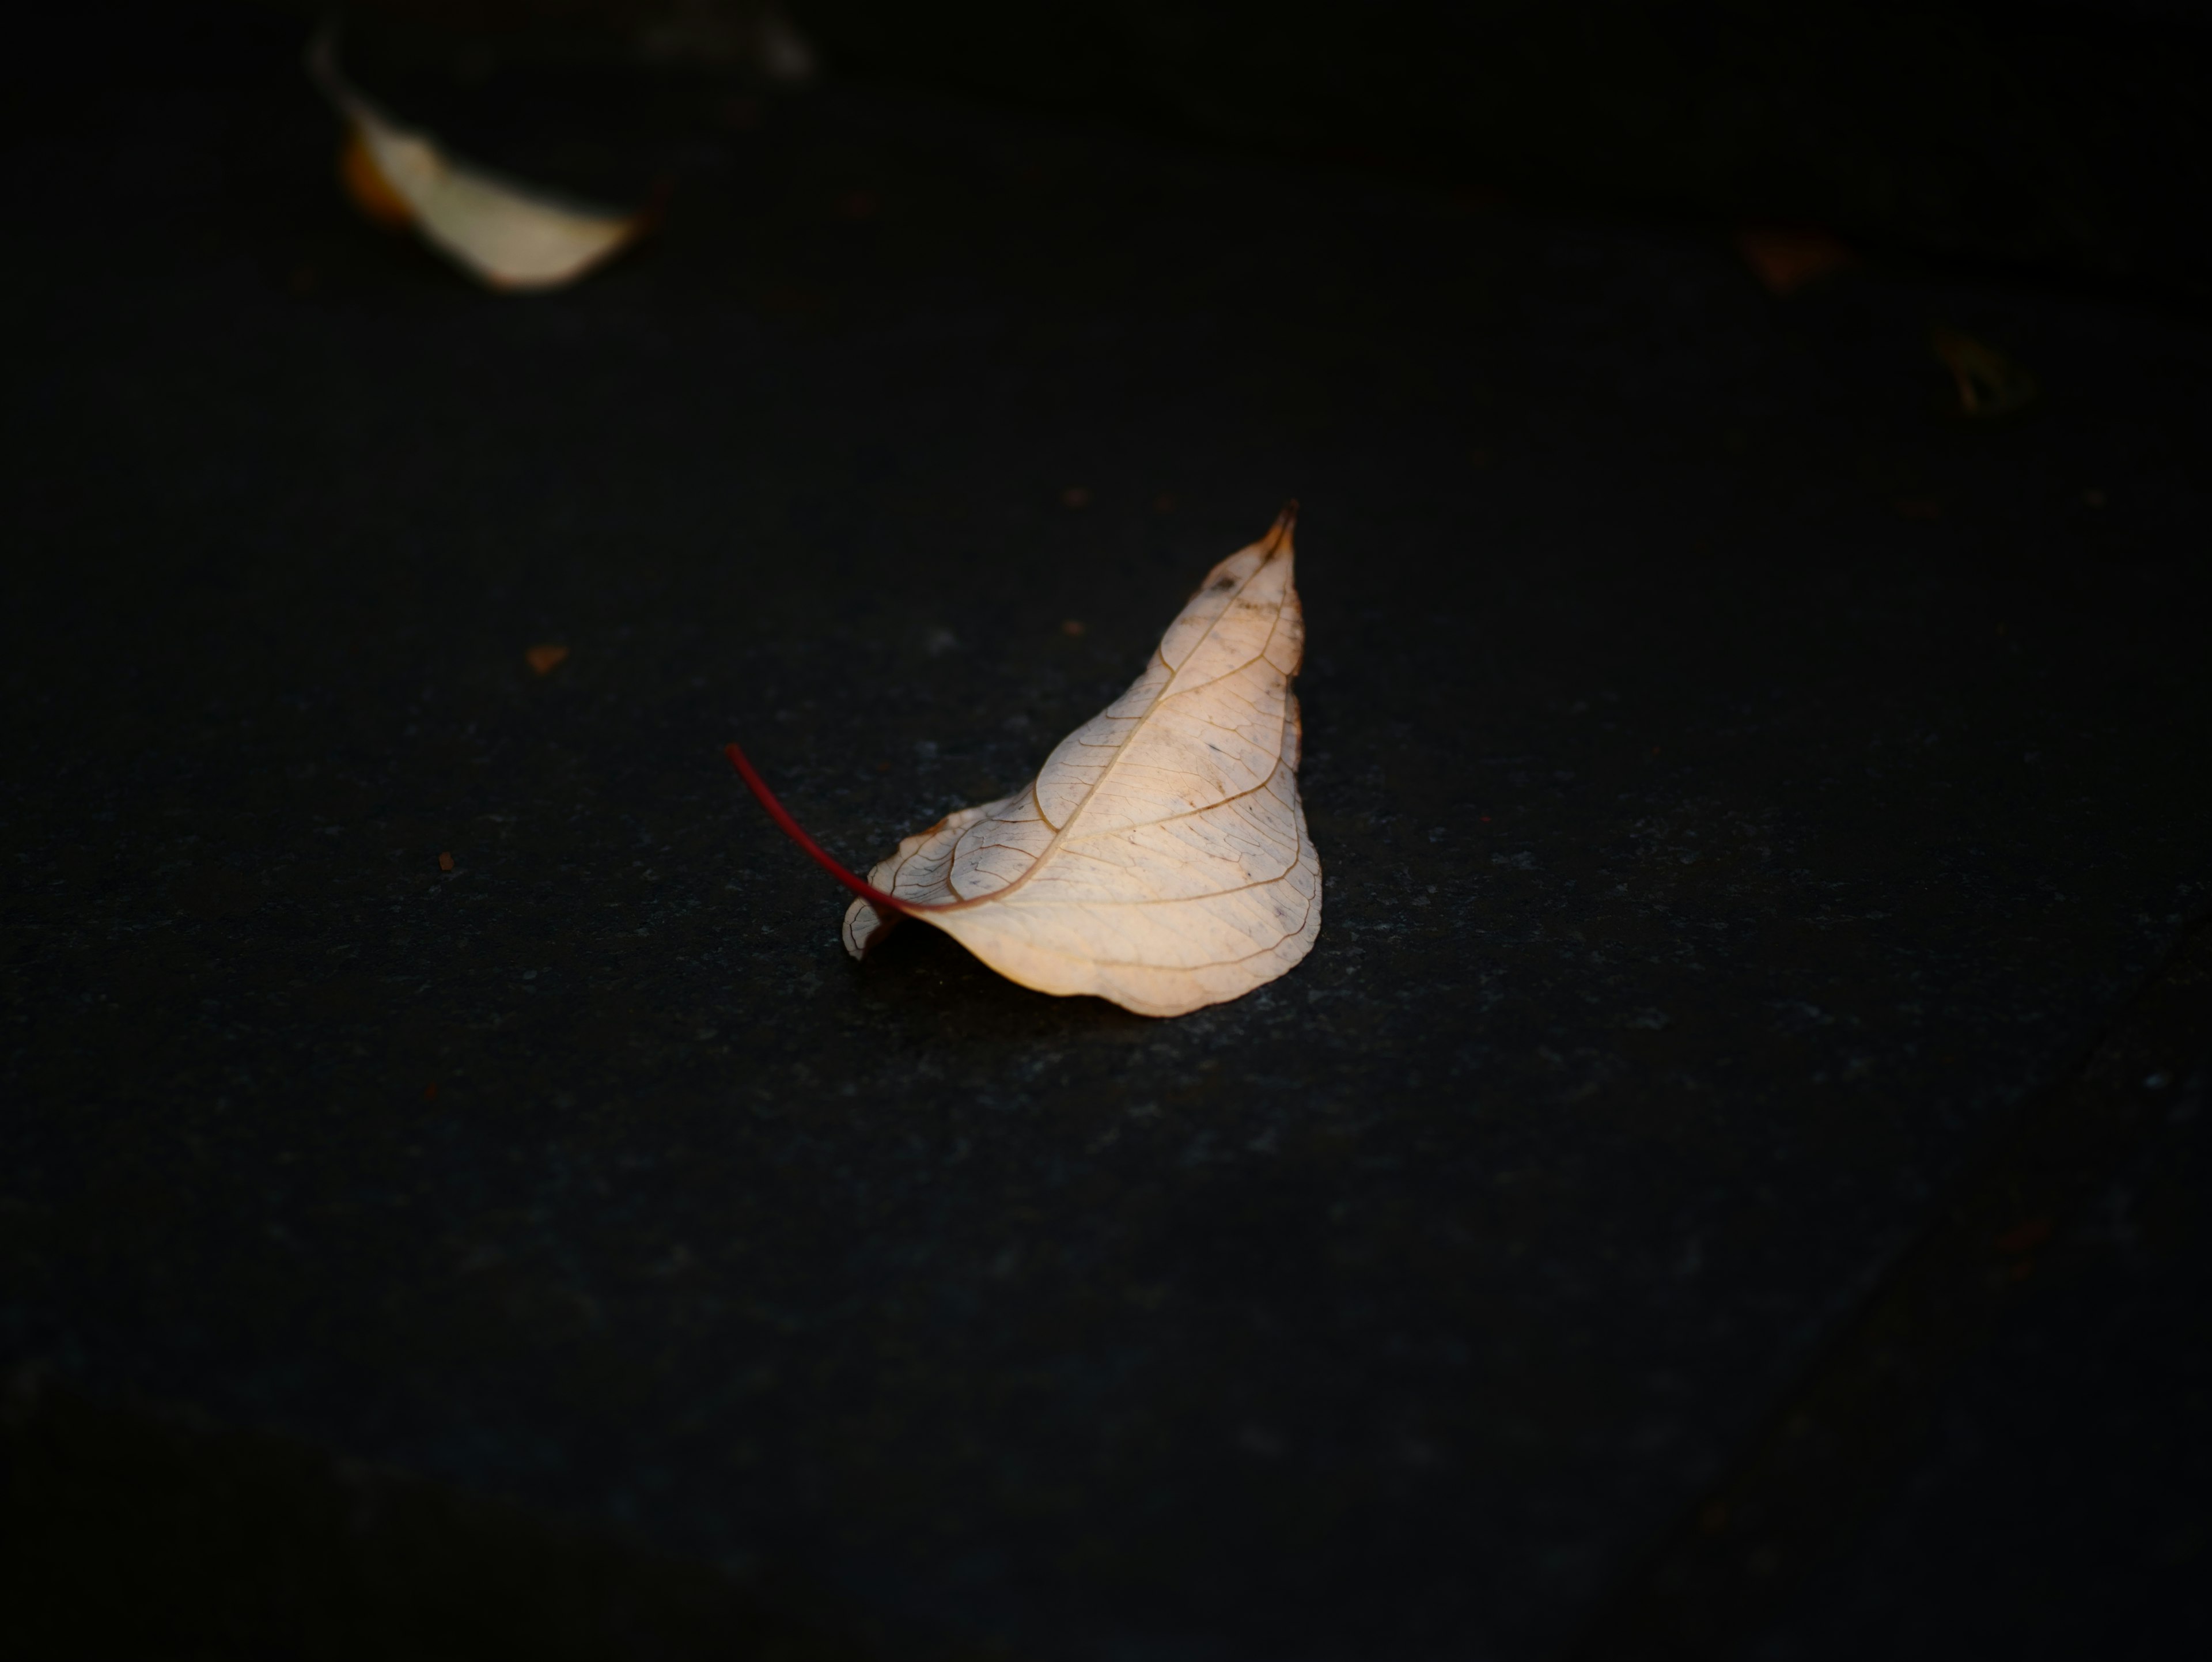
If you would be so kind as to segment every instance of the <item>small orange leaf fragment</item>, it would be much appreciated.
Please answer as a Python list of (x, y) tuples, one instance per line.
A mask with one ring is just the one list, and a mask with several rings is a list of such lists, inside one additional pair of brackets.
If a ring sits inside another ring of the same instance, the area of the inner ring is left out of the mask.
[(1737, 250), (1763, 285), (1776, 295), (1787, 295), (1850, 262), (1853, 254), (1847, 246), (1832, 234), (1818, 228), (1746, 228), (1740, 229), (1735, 237)]
[(2033, 1217), (1996, 1238), (1995, 1244), (1998, 1251), (2008, 1255), (2024, 1254), (2032, 1251), (2048, 1239), (2053, 1232), (2053, 1221), (2047, 1215)]
[(438, 865), (441, 872), (450, 873), (455, 869), (455, 861), (451, 852), (441, 852), (438, 857)]
[(562, 664), (569, 654), (569, 648), (561, 644), (544, 643), (532, 647), (526, 654), (526, 659), (530, 667), (540, 676), (547, 675)]

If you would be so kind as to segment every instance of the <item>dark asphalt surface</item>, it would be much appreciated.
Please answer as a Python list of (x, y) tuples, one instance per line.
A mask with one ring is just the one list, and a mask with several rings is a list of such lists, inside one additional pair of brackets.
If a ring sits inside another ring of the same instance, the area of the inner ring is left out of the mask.
[[(899, 1655), (977, 1647), (1111, 1662), (1546, 1655), (1567, 1644), (1710, 1488), (2018, 1113), (2069, 1074), (2212, 906), (2211, 345), (2201, 324), (2108, 296), (1877, 262), (1777, 300), (1707, 228), (1598, 222), (860, 86), (774, 103), (757, 127), (685, 137), (662, 234), (570, 292), (500, 299), (349, 216), (289, 25), (246, 14), (135, 46), (109, 96), (17, 127), (9, 152), (7, 609), (0, 1358), (94, 1401), (177, 1404), (714, 1568), (770, 1604), (804, 1583)], [(767, 825), (719, 754), (739, 738), (803, 824), (856, 865), (952, 807), (1006, 791), (1131, 676), (1193, 582), (1294, 495), (1303, 502), (1307, 809), (1328, 871), (1323, 934), (1303, 967), (1247, 1000), (1168, 1023), (1014, 989), (921, 929), (860, 967), (837, 944), (842, 894)], [(1869, 1654), (1917, 1594), (1891, 1561), (1988, 1486), (1961, 1432), (1923, 1476), (1915, 1514), (1821, 1585), (1869, 1641), (1770, 1635), (1772, 1655)], [(2154, 1359), (2197, 1294), (2116, 1306), (2085, 1282), (2080, 1319), (2003, 1340), (2063, 1357), (1991, 1420), (2081, 1422), (2087, 1338)], [(2013, 353), (2045, 389), (2030, 417), (1985, 429), (1943, 418), (1935, 321)], [(2145, 1563), (2202, 1566), (2205, 1511), (2177, 1500), (2143, 1525)], [(2203, 1472), (2203, 1335), (2160, 1391)], [(2084, 1452), (2062, 1498), (2128, 1470)]]

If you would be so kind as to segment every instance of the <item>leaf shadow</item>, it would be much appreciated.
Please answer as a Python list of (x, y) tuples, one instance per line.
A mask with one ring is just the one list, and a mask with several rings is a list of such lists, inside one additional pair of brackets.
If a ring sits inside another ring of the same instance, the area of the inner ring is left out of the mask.
[(1135, 1014), (1097, 996), (1057, 996), (1024, 988), (988, 967), (953, 938), (927, 924), (908, 919), (890, 932), (861, 964), (854, 965), (867, 1002), (886, 1014), (927, 1022), (945, 1038), (1030, 1037), (1103, 1031), (1139, 1033), (1158, 1027), (1158, 1019)]

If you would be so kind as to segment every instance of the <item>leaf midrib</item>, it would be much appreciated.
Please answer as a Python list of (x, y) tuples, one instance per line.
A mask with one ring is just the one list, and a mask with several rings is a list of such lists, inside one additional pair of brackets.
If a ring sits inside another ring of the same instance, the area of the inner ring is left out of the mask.
[[(1021, 876), (1005, 886), (988, 894), (945, 903), (924, 904), (915, 909), (942, 912), (1005, 901), (1026, 886), (1037, 871), (1067, 841), (1088, 807), (1122, 760), (1137, 734), (1166, 700), (1173, 696), (1182, 669), (1171, 667), (1170, 679), (1155, 697), (1116, 749), (1114, 756), (1088, 788), (1068, 816)], [(1226, 619), (1246, 587), (1266, 570), (1280, 551), (1279, 548), (1267, 553), (1241, 583), (1186, 656), (1185, 664), (1191, 662), (1222, 622)], [(1267, 643), (1271, 644), (1281, 625), (1283, 608), (1294, 589), (1287, 584), (1283, 603), (1278, 605)], [(1050, 823), (1036, 794), (1036, 779), (1027, 788), (1041, 819)], [(1256, 661), (1266, 655), (1266, 646), (1249, 662)], [(1160, 655), (1157, 646), (1153, 655)]]

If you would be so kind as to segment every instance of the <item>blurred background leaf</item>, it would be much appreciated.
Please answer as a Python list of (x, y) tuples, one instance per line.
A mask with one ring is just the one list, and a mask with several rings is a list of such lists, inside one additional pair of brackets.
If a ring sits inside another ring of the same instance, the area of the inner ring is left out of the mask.
[[(796, 83), (816, 67), (911, 82), (1507, 192), (1550, 204), (1825, 228), (1863, 245), (2133, 281), (2212, 298), (2212, 135), (2202, 89), (2212, 82), (2212, 11), (2176, 0), (1953, 0), (1936, 4), (1603, 0), (1322, 4), (1291, 0), (947, 0), (932, 6), (866, 0), (353, 0), (343, 8), (363, 79), (426, 87), (557, 82), (618, 64)], [(479, 155), (498, 148), (448, 111), (422, 113)], [(263, 0), (319, 16), (312, 0)]]

